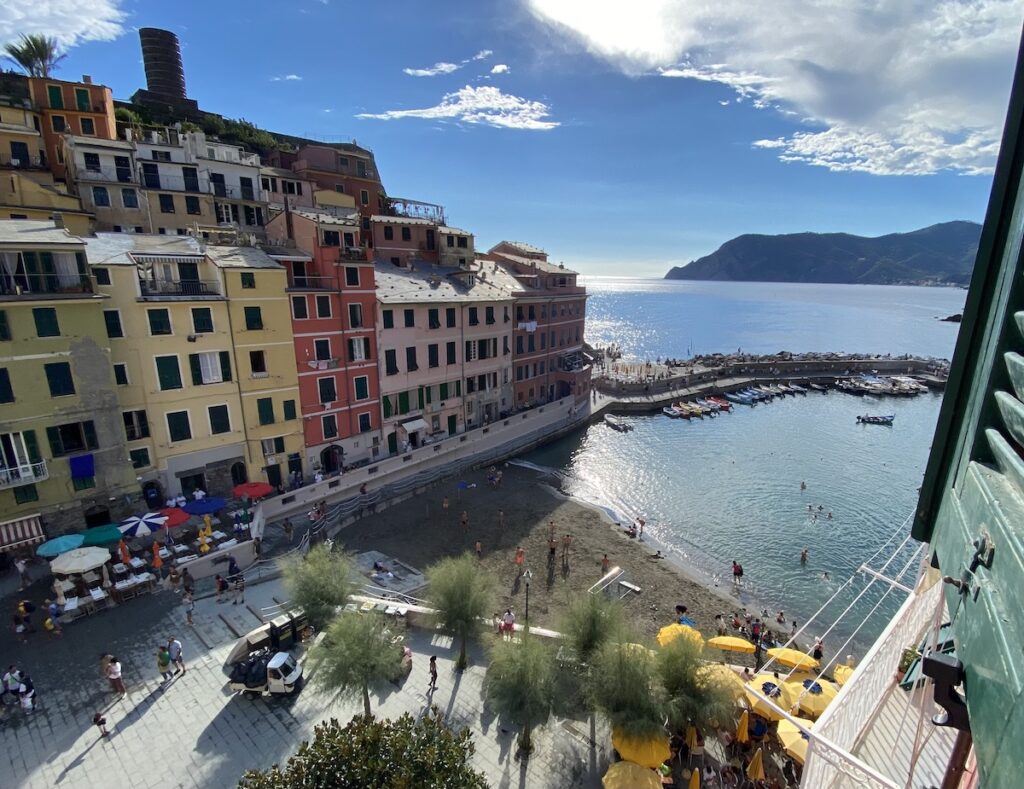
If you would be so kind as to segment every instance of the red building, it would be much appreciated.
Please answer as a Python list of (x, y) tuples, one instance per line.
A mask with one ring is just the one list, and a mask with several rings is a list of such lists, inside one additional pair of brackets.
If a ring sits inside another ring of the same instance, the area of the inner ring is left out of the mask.
[(376, 299), (373, 262), (361, 243), (358, 219), (309, 208), (281, 212), (267, 223), (268, 253), (288, 268), (288, 293), (291, 303), (294, 340), (306, 450), (306, 467), (328, 474), (361, 461), (373, 460), (380, 452), (380, 401), (375, 332)]
[(591, 371), (583, 354), (583, 346), (586, 310), (586, 289), (577, 284), (578, 273), (549, 262), (545, 251), (523, 242), (502, 241), (490, 250), (487, 257), (503, 265), (520, 283), (523, 292), (515, 294), (515, 310), (512, 355), (515, 405), (520, 408), (540, 404), (572, 395), (581, 401), (589, 396)]
[(387, 198), (372, 152), (353, 143), (330, 145), (306, 144), (294, 152), (274, 151), (269, 158), (269, 163), (274, 166), (292, 170), (301, 178), (315, 183), (319, 189), (347, 194), (355, 200), (355, 205), (363, 220), (361, 230), (369, 232), (369, 219), (372, 215), (381, 213), (387, 206)]

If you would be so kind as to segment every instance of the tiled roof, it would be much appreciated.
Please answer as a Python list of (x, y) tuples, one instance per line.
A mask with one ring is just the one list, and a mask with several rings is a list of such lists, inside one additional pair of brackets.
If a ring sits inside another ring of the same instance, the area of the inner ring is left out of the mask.
[(502, 241), (501, 243), (513, 246), (529, 254), (547, 254), (544, 250), (525, 242), (517, 241)]
[(223, 268), (283, 269), (281, 265), (262, 250), (255, 247), (221, 246), (208, 245), (205, 250), (207, 257), (216, 265)]
[(475, 275), (472, 287), (466, 284), (468, 272), (462, 269), (449, 267), (435, 267), (425, 264), (423, 269), (412, 270), (398, 267), (378, 260), (375, 267), (378, 300), (384, 303), (405, 303), (422, 302), (441, 303), (509, 300), (522, 289), (518, 282), (499, 266), (487, 261), (478, 261), (483, 267), (478, 266), (471, 272)]
[(396, 224), (423, 225), (432, 226), (436, 226), (437, 222), (433, 220), (418, 218), (389, 216), (383, 215), (374, 215), (370, 217), (372, 222)]
[(266, 166), (261, 166), (260, 171), (261, 175), (264, 175), (277, 177), (298, 180), (309, 180), (300, 175), (292, 170), (281, 168)]
[(527, 268), (536, 268), (537, 272), (559, 274), (576, 274), (579, 273), (567, 268), (562, 265), (499, 251), (492, 254), (521, 265)]
[(89, 265), (118, 265), (135, 266), (136, 262), (129, 255), (174, 256), (192, 256), (201, 257), (203, 253), (200, 243), (192, 236), (122, 233), (97, 233), (95, 237), (84, 238)]
[(65, 229), (56, 227), (52, 221), (38, 220), (9, 220), (5, 219), (0, 222), (0, 243), (32, 245), (43, 244), (51, 245), (58, 244), (73, 244), (80, 245), (82, 240)]
[(355, 208), (352, 214), (345, 216), (338, 216), (331, 213), (303, 207), (290, 209), (292, 213), (301, 217), (324, 224), (355, 226), (358, 224), (356, 217)]
[(444, 226), (438, 227), (438, 232), (442, 234), (450, 234), (471, 235), (473, 234), (469, 231), (457, 228)]

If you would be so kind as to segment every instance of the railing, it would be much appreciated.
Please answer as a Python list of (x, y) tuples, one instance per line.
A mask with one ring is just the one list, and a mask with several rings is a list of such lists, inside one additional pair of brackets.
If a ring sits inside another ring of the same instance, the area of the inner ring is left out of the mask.
[(299, 275), (288, 272), (288, 288), (295, 289), (337, 290), (337, 282), (335, 278), (317, 275)]
[(12, 277), (8, 275), (0, 276), (0, 296), (18, 296), (31, 297), (43, 294), (89, 294), (93, 293), (91, 278), (87, 276), (77, 275), (33, 275), (17, 274)]
[(180, 280), (176, 281), (156, 280), (140, 280), (141, 293), (145, 297), (217, 297), (221, 296), (218, 282), (206, 280)]
[(8, 467), (0, 467), (0, 488), (5, 488), (32, 483), (48, 479), (48, 469), (45, 459), (38, 462)]
[(0, 153), (0, 166), (18, 169), (47, 169), (48, 166), (44, 156), (40, 155), (21, 158), (15, 157), (4, 153)]
[(312, 359), (307, 361), (307, 365), (310, 369), (321, 370), (337, 369), (340, 364), (340, 358), (336, 357), (320, 359)]
[(114, 182), (130, 184), (136, 183), (131, 168), (94, 168), (80, 167), (76, 169), (76, 179), (83, 181), (95, 181)]
[(349, 247), (339, 251), (338, 258), (340, 260), (363, 261), (368, 261), (368, 249), (360, 247)]

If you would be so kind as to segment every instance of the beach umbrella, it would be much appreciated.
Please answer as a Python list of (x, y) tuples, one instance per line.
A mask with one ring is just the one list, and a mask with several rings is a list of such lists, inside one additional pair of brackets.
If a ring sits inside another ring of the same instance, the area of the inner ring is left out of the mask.
[(744, 744), (750, 741), (749, 732), (749, 714), (747, 710), (743, 710), (738, 723), (736, 734), (736, 743)]
[(745, 639), (734, 636), (718, 636), (708, 640), (707, 644), (723, 651), (731, 651), (748, 654), (754, 653), (756, 649), (755, 645)]
[(83, 539), (82, 547), (111, 545), (117, 542), (121, 539), (121, 533), (118, 527), (114, 523), (101, 526), (95, 527), (82, 531)]
[(121, 533), (130, 537), (143, 537), (148, 536), (162, 528), (166, 522), (166, 517), (157, 513), (147, 513), (137, 516), (132, 516), (123, 520), (119, 528)]
[(688, 789), (700, 789), (700, 771), (697, 769), (693, 769), (689, 780)]
[(726, 665), (720, 664), (711, 664), (705, 666), (705, 678), (708, 683), (716, 684), (720, 686), (736, 698), (744, 697), (744, 683), (738, 674)]
[(663, 735), (647, 736), (631, 736), (626, 734), (620, 729), (613, 730), (612, 743), (614, 748), (623, 759), (651, 769), (656, 768), (671, 757), (668, 737)]
[(687, 728), (685, 741), (688, 748), (692, 751), (697, 746), (697, 731), (695, 726), (689, 725)]
[(661, 789), (661, 780), (655, 771), (629, 761), (620, 761), (610, 766), (602, 780), (603, 789)]
[(762, 750), (760, 747), (755, 753), (753, 758), (747, 768), (746, 773), (747, 777), (753, 781), (760, 781), (765, 780), (766, 776), (763, 764), (763, 755)]
[[(752, 711), (766, 718), (777, 720), (783, 717), (776, 707), (788, 712), (796, 705), (796, 692), (791, 686), (771, 675), (756, 675), (752, 681), (747, 684), (746, 695)], [(772, 701), (775, 707), (766, 702), (761, 696), (766, 697)], [(755, 689), (760, 696), (756, 694)]]
[(777, 737), (787, 754), (801, 764), (805, 761), (809, 738), (805, 730), (810, 729), (813, 725), (810, 720), (796, 718), (794, 723), (786, 719), (778, 721)]
[(160, 547), (158, 543), (154, 542), (152, 548), (153, 558), (151, 564), (154, 569), (159, 569), (163, 566), (163, 561), (159, 553)]
[(268, 483), (260, 482), (247, 482), (235, 486), (232, 491), (233, 496), (240, 498), (245, 498), (256, 499), (265, 497), (274, 492), (275, 488)]
[(179, 507), (168, 507), (157, 510), (157, 514), (165, 518), (164, 527), (168, 529), (181, 525), (189, 520), (191, 516)]
[(122, 538), (118, 544), (118, 551), (122, 564), (128, 565), (131, 559), (130, 552), (125, 542)]
[(797, 695), (797, 702), (800, 709), (808, 715), (814, 717), (819, 716), (836, 697), (838, 690), (836, 686), (824, 680), (806, 679), (799, 683), (793, 682), (786, 684), (794, 688)]
[(803, 669), (810, 669), (819, 667), (819, 661), (807, 654), (798, 650), (782, 647), (768, 649), (767, 654), (777, 662), (787, 667)]
[(38, 546), (36, 550), (37, 555), (44, 557), (55, 557), (61, 554), (79, 547), (82, 545), (85, 536), (81, 534), (65, 534), (50, 540)]
[(853, 667), (845, 665), (839, 665), (834, 668), (833, 675), (836, 683), (840, 686), (844, 685), (848, 680), (854, 671)]
[(205, 530), (201, 530), (198, 535), (199, 548), (199, 552), (203, 554), (207, 553), (210, 549), (209, 545), (207, 544), (208, 536), (205, 532)]
[(657, 642), (663, 647), (678, 638), (683, 637), (689, 640), (700, 649), (703, 649), (704, 642), (703, 638), (699, 632), (690, 626), (674, 623), (660, 629), (657, 635)]
[(211, 497), (209, 496), (197, 501), (192, 501), (185, 504), (182, 509), (187, 512), (194, 515), (200, 515), (214, 513), (224, 508), (226, 504), (225, 499), (218, 497)]
[(80, 547), (62, 554), (50, 563), (51, 571), (56, 574), (65, 575), (86, 573), (103, 565), (111, 558), (108, 550), (98, 547)]

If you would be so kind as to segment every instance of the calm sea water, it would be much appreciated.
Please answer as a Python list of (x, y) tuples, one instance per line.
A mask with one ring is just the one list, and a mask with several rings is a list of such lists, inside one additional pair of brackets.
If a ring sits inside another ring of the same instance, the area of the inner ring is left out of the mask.
[[(931, 394), (912, 399), (860, 398), (834, 392), (785, 398), (703, 420), (675, 420), (659, 415), (627, 417), (635, 430), (619, 434), (598, 423), (530, 454), (525, 460), (562, 471), (568, 492), (628, 516), (643, 512), (651, 535), (708, 580), (728, 589), (733, 558), (743, 564), (748, 584), (744, 598), (803, 622), (895, 532), (907, 533), (942, 398)], [(588, 341), (595, 344), (619, 343), (627, 356), (642, 359), (741, 349), (752, 352), (832, 350), (951, 357), (958, 326), (935, 319), (962, 310), (966, 291), (933, 288), (735, 283), (685, 283), (619, 278), (588, 278)], [(860, 629), (856, 628), (881, 597), (874, 588), (847, 614), (826, 645), (835, 651), (847, 637), (855, 638), (849, 650), (862, 654), (902, 600), (892, 593)], [(822, 617), (831, 622), (865, 585), (860, 579), (838, 597)], [(864, 413), (897, 415), (893, 428), (856, 425), (855, 416)], [(825, 508), (816, 521), (810, 517), (807, 505)], [(811, 560), (801, 567), (798, 554), (806, 546)]]

